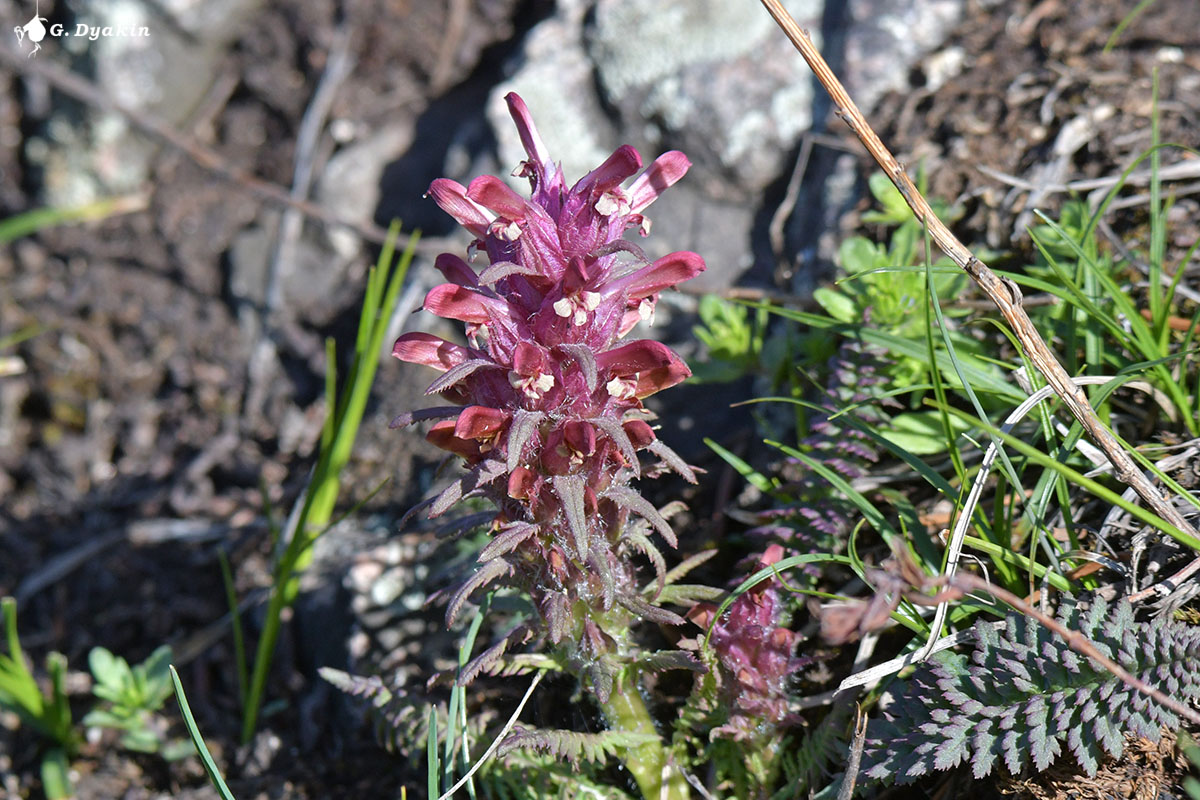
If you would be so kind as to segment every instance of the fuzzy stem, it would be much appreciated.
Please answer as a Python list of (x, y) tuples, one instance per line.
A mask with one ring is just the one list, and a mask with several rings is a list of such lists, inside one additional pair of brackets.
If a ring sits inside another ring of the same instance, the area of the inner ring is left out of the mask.
[(682, 771), (667, 764), (667, 757), (657, 730), (637, 687), (624, 676), (615, 684), (607, 701), (600, 704), (612, 730), (653, 736), (652, 740), (628, 749), (622, 757), (623, 762), (636, 781), (645, 800), (687, 800), (690, 796), (688, 785)]

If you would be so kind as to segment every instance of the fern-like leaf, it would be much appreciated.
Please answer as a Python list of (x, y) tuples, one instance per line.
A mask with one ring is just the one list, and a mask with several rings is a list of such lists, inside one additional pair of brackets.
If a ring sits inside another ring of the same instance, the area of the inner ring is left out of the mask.
[(502, 756), (515, 750), (532, 750), (545, 753), (568, 762), (577, 768), (585, 761), (591, 764), (601, 764), (610, 758), (630, 749), (657, 739), (653, 735), (628, 732), (610, 731), (587, 733), (558, 729), (539, 729), (519, 727), (514, 729), (497, 750), (497, 755)]
[[(868, 729), (862, 775), (905, 784), (931, 771), (949, 769), (968, 760), (976, 778), (987, 776), (1000, 761), (1015, 775), (1030, 763), (1040, 772), (1067, 750), (1089, 775), (1095, 775), (1104, 752), (1119, 758), (1126, 732), (1157, 741), (1162, 726), (1179, 726), (1176, 715), (1068, 648), (1064, 641), (1029, 618), (1010, 616), (1002, 627), (977, 623), (975, 651), (968, 657), (946, 652), (919, 669), (894, 691), (895, 700)], [(1200, 702), (1200, 630), (1172, 621), (1138, 622), (1126, 601), (1111, 609), (1103, 599), (1095, 597), (1085, 611), (1068, 598), (1060, 608), (1059, 619), (1066, 627), (1078, 630), (1135, 676), (1185, 702)]]

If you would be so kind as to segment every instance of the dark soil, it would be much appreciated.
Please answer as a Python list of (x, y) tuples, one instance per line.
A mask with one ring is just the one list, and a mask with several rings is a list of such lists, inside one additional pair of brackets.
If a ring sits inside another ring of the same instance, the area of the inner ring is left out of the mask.
[[(438, 457), (413, 434), (387, 431), (387, 419), (421, 400), (421, 376), (393, 363), (381, 367), (346, 491), (346, 504), (363, 499), (386, 477), (392, 483), (365, 503), (329, 570), (316, 569), (276, 659), (270, 699), (287, 701), (262, 721), (262, 732), (249, 749), (237, 748), (237, 697), (217, 550), (231, 554), (239, 596), (254, 598), (269, 582), (267, 501), (286, 511), (305, 481), (322, 415), (323, 338), (351, 341), (362, 281), (348, 281), (313, 311), (285, 320), (277, 345), (280, 366), (259, 403), (246, 398), (253, 376), (230, 283), (230, 249), (237, 234), (265, 213), (258, 197), (167, 147), (155, 161), (148, 208), (94, 224), (45, 230), (0, 253), (0, 336), (36, 325), (42, 332), (0, 356), (17, 355), (26, 369), (0, 381), (0, 594), (19, 596), (23, 643), (37, 663), (52, 649), (68, 656), (78, 719), (88, 708), (87, 653), (98, 644), (138, 662), (164, 641), (171, 643), (200, 724), (239, 798), (392, 797), (404, 786), (420, 795), (424, 774), (380, 749), (314, 672), (322, 663), (348, 666), (349, 600), (342, 583), (345, 567), (384, 546), (385, 531), (428, 488)], [(912, 74), (913, 92), (887, 97), (870, 116), (909, 164), (923, 163), (932, 194), (964, 203), (966, 214), (957, 225), (966, 240), (1007, 248), (1020, 213), (1033, 204), (1053, 209), (1063, 192), (1035, 198), (979, 171), (982, 166), (1036, 185), (1115, 176), (1150, 145), (1151, 79), (1157, 67), (1162, 139), (1200, 147), (1200, 6), (1190, 0), (1159, 0), (1133, 23), (1108, 54), (1099, 53), (1129, 4), (1089, 0), (1017, 0), (975, 8), (953, 40), (966, 56), (963, 71), (931, 91), (923, 73)], [(359, 14), (358, 65), (335, 100), (336, 115), (370, 124), (396, 113), (431, 124), (425, 113), (485, 97), (516, 37), (546, 8), (537, 3), (469, 0), (466, 28), (450, 23), (451, 4), (373, 0), (348, 11), (328, 2), (271, 5), (229, 49), (237, 87), (188, 132), (215, 149), (227, 163), (283, 187), (291, 186), (295, 137), (334, 30), (345, 13)], [(213, 797), (195, 763), (167, 768), (155, 757), (129, 755), (107, 740), (86, 745), (77, 761), (79, 798)], [(0, 219), (38, 205), (41, 177), (28, 162), (22, 145), (38, 124), (26, 111), (30, 87), (20, 74), (0, 72)], [(0, 716), (0, 795), (37, 796), (37, 742)], [(726, 472), (713, 468), (695, 498), (695, 524), (714, 518), (732, 489)], [(439, 628), (437, 611), (407, 634), (412, 656), (434, 664), (450, 643), (428, 638)], [(1065, 155), (1052, 148), (1062, 126), (1091, 112), (1096, 133)], [(1115, 223), (1135, 232), (1145, 216), (1136, 202)], [(1182, 196), (1174, 218), (1200, 220), (1194, 199)], [(429, 558), (428, 536), (411, 533), (412, 551)], [(247, 618), (252, 634), (259, 621), (253, 602)], [(745, 436), (734, 424), (713, 436)], [(688, 457), (705, 459), (701, 448), (683, 448)], [(1195, 240), (1195, 229), (1184, 227), (1180, 242)], [(691, 538), (701, 541), (717, 529), (704, 527)]]

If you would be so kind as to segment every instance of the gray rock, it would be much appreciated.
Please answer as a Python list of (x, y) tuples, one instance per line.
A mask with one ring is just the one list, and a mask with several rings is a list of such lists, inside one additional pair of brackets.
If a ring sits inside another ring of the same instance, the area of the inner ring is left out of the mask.
[(887, 92), (906, 88), (909, 68), (941, 45), (950, 31), (961, 19), (965, 5), (964, 0), (921, 0), (917, 3), (900, 0), (856, 0), (848, 5), (851, 17), (846, 39), (846, 73), (842, 77), (858, 105), (868, 110)]
[[(718, 0), (681, 0), (669, 4), (648, 0), (562, 0), (553, 16), (534, 27), (524, 40), (519, 68), (490, 94), (487, 113), (497, 138), (500, 163), (509, 169), (525, 158), (502, 97), (512, 90), (524, 97), (553, 156), (561, 162), (569, 182), (587, 173), (623, 142), (635, 145), (647, 163), (667, 148), (684, 150), (694, 165), (686, 179), (666, 193), (649, 211), (656, 227), (669, 234), (641, 242), (652, 257), (673, 249), (693, 249), (706, 257), (710, 271), (692, 283), (694, 289), (715, 290), (736, 284), (762, 250), (761, 220), (767, 187), (788, 177), (799, 139), (813, 125), (813, 110), (824, 108), (824, 97), (814, 98), (814, 81), (806, 65), (763, 8)], [(861, 107), (869, 108), (884, 92), (904, 86), (911, 65), (938, 46), (961, 15), (964, 0), (858, 0), (841, 13), (826, 13), (822, 0), (790, 0), (788, 10), (830, 56)], [(848, 201), (845, 171), (824, 170), (817, 181), (836, 174), (837, 190), (811, 189), (805, 195), (842, 206)], [(827, 251), (818, 238), (832, 212), (819, 209), (795, 250)]]
[[(202, 98), (223, 59), (226, 46), (262, 0), (222, 0), (205, 4), (196, 0), (170, 0), (161, 4), (142, 0), (91, 0), (69, 4), (76, 17), (59, 38), (47, 37), (46, 51), (58, 50), (87, 68), (103, 93), (130, 107), (148, 111), (172, 123), (180, 123)], [(45, 168), (43, 199), (48, 205), (69, 206), (91, 202), (103, 196), (140, 190), (147, 178), (150, 160), (161, 145), (135, 132), (123, 117), (90, 109), (81, 112), (76, 107), (60, 107), (47, 120), (47, 137), (31, 139), (26, 154)], [(81, 24), (97, 29), (147, 30), (149, 35), (76, 35)]]
[[(336, 210), (338, 214), (350, 220), (369, 224), (380, 201), (380, 176), (387, 164), (397, 158), (411, 145), (414, 135), (412, 119), (406, 116), (389, 120), (389, 124), (357, 141), (348, 144), (331, 157), (322, 170), (316, 185), (315, 197), (323, 207)], [(326, 226), (323, 233), (344, 266), (360, 255), (361, 240), (356, 234), (333, 226)]]
[[(812, 87), (807, 68), (763, 9), (719, 0), (688, 0), (667, 5), (645, 0), (600, 0), (596, 6), (595, 23), (588, 35), (588, 49), (607, 102), (618, 109), (627, 129), (645, 125), (641, 138), (677, 143), (708, 177), (716, 178), (708, 188), (743, 199), (751, 198), (779, 174), (787, 149), (811, 123)], [(791, 14), (804, 26), (815, 30), (820, 19), (822, 0), (792, 0), (786, 4)]]

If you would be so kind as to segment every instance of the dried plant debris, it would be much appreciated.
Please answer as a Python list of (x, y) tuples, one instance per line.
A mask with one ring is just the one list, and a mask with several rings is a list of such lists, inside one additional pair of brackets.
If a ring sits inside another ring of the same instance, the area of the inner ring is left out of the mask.
[[(905, 784), (931, 772), (969, 763), (976, 779), (989, 775), (1000, 763), (1017, 776), (1031, 763), (1038, 772), (1046, 769), (1066, 750), (1089, 777), (1096, 775), (1106, 752), (1120, 758), (1128, 733), (1157, 742), (1162, 726), (1179, 727), (1177, 716), (1071, 650), (1064, 641), (1030, 619), (1011, 615), (1000, 627), (977, 622), (975, 650), (969, 656), (943, 652), (898, 687), (881, 720), (871, 722), (864, 755), (862, 775)], [(1062, 624), (1091, 638), (1098, 648), (1141, 679), (1186, 703), (1200, 701), (1200, 630), (1174, 621), (1138, 621), (1125, 601), (1112, 607), (1099, 597), (1087, 605), (1065, 601), (1058, 614)]]
[(1127, 735), (1124, 756), (1120, 759), (1109, 759), (1104, 762), (1095, 776), (1088, 776), (1076, 765), (1062, 760), (1046, 771), (1030, 778), (1004, 778), (996, 784), (1001, 794), (1027, 800), (1142, 800), (1169, 797), (1171, 788), (1178, 786), (1188, 770), (1187, 760), (1179, 746), (1176, 733), (1165, 727), (1158, 741)]

